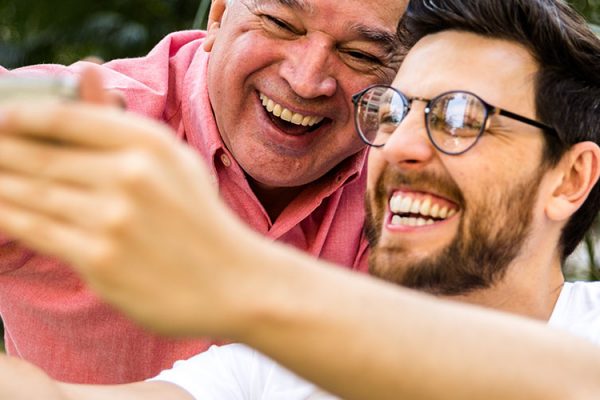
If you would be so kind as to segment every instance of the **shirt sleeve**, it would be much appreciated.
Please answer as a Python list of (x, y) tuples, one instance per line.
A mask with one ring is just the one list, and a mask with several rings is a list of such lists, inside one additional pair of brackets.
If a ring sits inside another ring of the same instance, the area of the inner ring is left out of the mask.
[[(254, 362), (256, 352), (250, 348), (237, 344), (223, 346), (211, 346), (208, 350), (189, 359), (175, 362), (171, 369), (163, 371), (156, 377), (149, 379), (149, 381), (164, 381), (172, 383), (180, 387), (192, 395), (196, 400), (215, 399), (221, 399), (240, 400), (254, 398), (249, 391), (260, 382), (250, 380), (253, 378)], [(237, 373), (237, 371), (244, 371), (247, 373)]]
[(261, 353), (242, 344), (231, 344), (224, 346), (213, 346), (207, 351), (184, 361), (177, 361), (171, 369), (163, 371), (157, 376), (148, 381), (163, 381), (172, 383), (187, 391), (195, 400), (220, 399), (235, 400), (266, 399), (305, 400), (305, 399), (338, 400), (338, 398), (324, 392), (314, 385), (292, 373)]

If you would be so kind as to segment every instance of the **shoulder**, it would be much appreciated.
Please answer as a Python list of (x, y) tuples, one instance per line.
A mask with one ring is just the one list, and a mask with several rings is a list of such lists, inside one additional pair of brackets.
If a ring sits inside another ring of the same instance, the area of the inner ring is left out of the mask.
[(549, 323), (553, 326), (565, 329), (576, 335), (583, 337), (600, 346), (600, 282), (567, 282), (562, 290)]

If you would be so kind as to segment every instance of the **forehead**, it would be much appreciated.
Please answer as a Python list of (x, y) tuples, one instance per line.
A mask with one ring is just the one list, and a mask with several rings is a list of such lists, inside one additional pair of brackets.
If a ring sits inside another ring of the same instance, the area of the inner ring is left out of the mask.
[(441, 93), (453, 90), (463, 90), (475, 93), (491, 104), (517, 111), (534, 110), (534, 80), (538, 67), (534, 59), (524, 47), (516, 43), (504, 40), (489, 38), (467, 32), (445, 31), (424, 37), (411, 49), (403, 63), (394, 81), (394, 86), (410, 96), (418, 96), (431, 98)]
[(263, 6), (285, 8), (295, 12), (298, 17), (306, 17), (306, 23), (318, 25), (322, 22), (326, 22), (325, 26), (333, 30), (340, 25), (348, 29), (373, 26), (395, 32), (398, 22), (406, 7), (407, 0), (286, 0), (240, 0), (248, 2), (256, 7)]

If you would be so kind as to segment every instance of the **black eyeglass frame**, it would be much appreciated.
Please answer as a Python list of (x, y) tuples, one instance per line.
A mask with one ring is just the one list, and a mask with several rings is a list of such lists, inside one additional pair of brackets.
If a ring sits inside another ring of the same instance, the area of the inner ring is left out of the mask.
[[(386, 143), (380, 144), (374, 144), (368, 141), (359, 127), (358, 114), (359, 101), (369, 90), (379, 87), (392, 90), (399, 95), (402, 100), (405, 111), (401, 120), (398, 125), (404, 120), (410, 110), (414, 100), (422, 101), (426, 103), (424, 111), (425, 125), (429, 140), (433, 144), (436, 149), (445, 154), (452, 155), (459, 155), (464, 153), (472, 148), (476, 144), (487, 128), (487, 123), (490, 116), (497, 115), (501, 115), (538, 128), (545, 132), (551, 134), (560, 140), (560, 137), (555, 129), (543, 123), (506, 110), (492, 105), (487, 102), (477, 95), (471, 92), (462, 90), (454, 90), (445, 92), (438, 95), (431, 99), (419, 97), (408, 97), (397, 89), (389, 85), (381, 84), (375, 84), (364, 89), (352, 96), (352, 102), (354, 105), (354, 116), (355, 128), (361, 140), (368, 145), (372, 147), (381, 147)], [(450, 152), (439, 147), (432, 136), (428, 121), (428, 115), (431, 111), (430, 105), (444, 96), (457, 93), (470, 95), (477, 99), (484, 107), (485, 113), (480, 130), (477, 135), (474, 141), (466, 148), (457, 152)]]

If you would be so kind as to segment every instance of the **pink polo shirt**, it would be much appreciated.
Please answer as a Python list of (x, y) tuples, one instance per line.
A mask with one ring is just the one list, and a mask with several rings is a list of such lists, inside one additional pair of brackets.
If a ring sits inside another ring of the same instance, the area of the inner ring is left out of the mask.
[[(313, 255), (358, 270), (366, 270), (366, 242), (362, 234), (365, 175), (363, 171), (364, 152), (347, 160), (324, 178), (307, 189), (282, 212), (275, 222), (271, 220), (252, 192), (242, 170), (225, 147), (218, 132), (208, 98), (206, 80), (208, 54), (201, 49), (204, 33), (196, 30), (171, 34), (160, 42), (146, 57), (112, 61), (102, 66), (107, 88), (118, 89), (124, 93), (130, 110), (164, 121), (206, 161), (224, 200), (242, 219), (263, 235), (278, 241), (288, 243)], [(154, 376), (161, 370), (170, 367), (175, 360), (189, 357), (208, 348), (210, 340), (176, 340), (159, 337), (135, 325), (91, 293), (69, 267), (54, 259), (39, 255), (23, 248), (13, 240), (0, 238), (0, 313), (5, 323), (5, 337), (7, 352), (35, 363), (57, 379), (73, 382), (102, 383), (119, 383), (135, 381)], [(72, 75), (77, 73), (85, 63), (77, 63), (69, 67), (50, 65), (28, 67), (9, 72), (16, 74), (47, 74)]]

